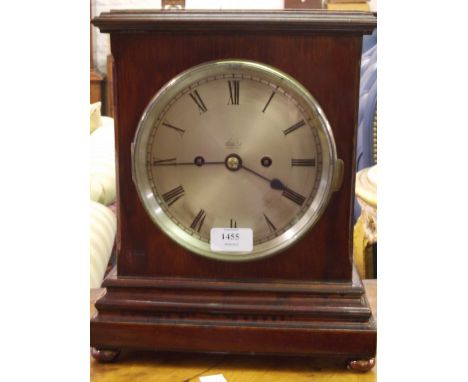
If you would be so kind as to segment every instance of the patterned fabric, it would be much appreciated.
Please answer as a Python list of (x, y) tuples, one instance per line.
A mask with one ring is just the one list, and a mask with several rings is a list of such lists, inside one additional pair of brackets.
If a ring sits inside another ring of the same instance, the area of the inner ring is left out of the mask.
[(91, 152), (90, 163), (90, 199), (103, 204), (108, 205), (114, 202), (116, 197), (115, 155), (114, 140), (114, 130), (113, 119), (108, 117), (101, 117), (101, 126), (94, 131), (90, 137), (90, 148)]
[[(116, 231), (115, 200), (116, 196), (114, 129), (113, 118), (102, 117), (100, 112), (101, 102), (90, 105), (90, 200), (90, 288), (99, 288), (109, 266), (109, 261), (113, 250)], [(105, 207), (110, 204), (113, 208)]]
[[(360, 94), (357, 139), (356, 164), (356, 172), (374, 165), (374, 142), (373, 125), (374, 119), (377, 109), (377, 30), (370, 36), (364, 36), (363, 45), (363, 53), (361, 62)], [(354, 206), (354, 224), (361, 213), (360, 205), (355, 201)]]
[(358, 132), (357, 145), (357, 171), (374, 165), (373, 158), (373, 134), (372, 127), (377, 105), (377, 44), (369, 47), (367, 51), (363, 53), (361, 64), (360, 97), (359, 102)]
[(111, 209), (99, 203), (90, 200), (90, 288), (100, 288), (112, 252), (116, 231), (116, 218)]

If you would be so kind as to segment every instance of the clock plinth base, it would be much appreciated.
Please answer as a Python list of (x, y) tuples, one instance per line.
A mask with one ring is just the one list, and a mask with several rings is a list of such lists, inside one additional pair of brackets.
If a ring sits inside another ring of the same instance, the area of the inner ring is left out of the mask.
[(91, 354), (95, 360), (101, 363), (110, 363), (115, 361), (119, 355), (120, 354), (120, 350), (116, 350), (116, 349), (112, 350), (106, 349), (107, 350), (102, 349), (102, 350), (92, 347), (91, 350)]
[(356, 273), (353, 282), (345, 283), (293, 282), (274, 282), (218, 281), (214, 280), (117, 277), (114, 271), (103, 283), (108, 292), (96, 302), (97, 314), (91, 319), (91, 345), (97, 349), (131, 349), (176, 351), (241, 353), (254, 354), (308, 356), (328, 358), (342, 357), (348, 360), (350, 369), (357, 370), (372, 367), (371, 360), (365, 366), (361, 360), (370, 360), (376, 355), (376, 327), (360, 280)]

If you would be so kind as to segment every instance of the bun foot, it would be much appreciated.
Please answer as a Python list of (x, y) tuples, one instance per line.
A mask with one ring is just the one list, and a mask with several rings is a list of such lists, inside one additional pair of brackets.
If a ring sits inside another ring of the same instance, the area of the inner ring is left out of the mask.
[(93, 347), (91, 349), (91, 354), (93, 358), (97, 361), (101, 363), (109, 363), (115, 361), (119, 354), (120, 354), (120, 350), (100, 350)]
[(352, 371), (359, 372), (366, 372), (373, 368), (375, 364), (375, 358), (369, 358), (371, 359), (353, 360), (348, 362), (347, 368)]

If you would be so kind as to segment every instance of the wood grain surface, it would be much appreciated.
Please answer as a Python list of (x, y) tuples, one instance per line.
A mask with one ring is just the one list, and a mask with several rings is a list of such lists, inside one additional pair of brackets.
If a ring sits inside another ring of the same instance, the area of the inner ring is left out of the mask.
[(376, 26), (376, 19), (371, 13), (361, 12), (349, 12), (314, 10), (243, 10), (187, 10), (181, 11), (142, 9), (127, 10), (114, 10), (102, 13), (92, 21), (95, 26), (99, 28), (101, 32), (160, 31), (167, 32), (198, 32), (227, 31), (236, 33), (241, 31), (256, 32), (262, 31), (273, 32), (285, 31), (328, 32), (339, 32), (363, 34), (370, 34)]
[[(349, 361), (371, 359), (375, 356), (376, 338), (375, 326), (360, 285), (353, 282), (352, 247), (352, 212), (354, 189), (356, 135), (362, 35), (371, 32), (377, 22), (372, 15), (361, 13), (280, 11), (276, 12), (205, 12), (158, 12), (149, 11), (119, 11), (102, 14), (92, 22), (103, 32), (110, 32), (114, 69), (115, 132), (117, 181), (117, 273), (112, 285), (107, 285), (107, 295), (97, 303), (99, 314), (91, 322), (91, 344), (99, 351), (117, 349), (156, 349), (238, 353), (316, 355), (346, 364), (335, 357), (347, 357)], [(170, 80), (183, 71), (204, 62), (232, 58), (266, 63), (287, 73), (301, 83), (316, 99), (327, 116), (334, 133), (338, 156), (345, 163), (342, 188), (333, 195), (321, 220), (294, 245), (276, 256), (244, 263), (226, 263), (196, 256), (175, 243), (152, 222), (142, 206), (132, 181), (131, 146), (140, 117), (151, 98)], [(170, 377), (152, 375), (152, 380), (193, 380), (204, 371), (254, 369), (253, 379), (259, 380), (261, 374), (271, 369), (295, 366), (294, 373), (303, 369), (312, 374), (318, 366), (311, 367), (310, 357), (298, 364), (290, 359), (280, 362), (271, 358), (257, 358), (265, 363), (256, 367), (249, 356), (191, 356), (177, 365), (178, 356), (146, 353), (140, 356), (124, 352), (122, 360), (131, 366), (129, 379), (140, 379), (147, 375), (138, 368), (148, 365), (174, 366)], [(253, 282), (257, 289), (238, 290)], [(279, 290), (271, 291), (268, 285), (279, 286)], [(305, 284), (306, 291), (296, 290)]]
[[(144, 382), (148, 381), (169, 382), (198, 382), (200, 376), (222, 374), (228, 382), (244, 382), (275, 381), (279, 382), (326, 381), (354, 381), (371, 382), (376, 381), (377, 367), (364, 374), (357, 374), (341, 369), (335, 369), (333, 363), (308, 358), (292, 357), (245, 356), (216, 354), (200, 354), (132, 351), (122, 352), (117, 363), (109, 364), (100, 364), (91, 357), (91, 382), (106, 382), (133, 381)], [(376, 280), (363, 280), (374, 317), (377, 317), (376, 300)], [(95, 314), (94, 301), (104, 293), (104, 289), (91, 289), (90, 311), (91, 316)]]
[[(224, 279), (341, 280), (350, 280), (352, 275), (351, 242), (352, 223), (351, 212), (355, 167), (354, 147), (358, 109), (359, 73), (362, 36), (342, 34), (333, 36), (312, 34), (237, 34), (228, 37), (214, 32), (209, 35), (193, 34), (127, 33), (111, 35), (112, 52), (115, 62), (115, 77), (116, 155), (118, 172), (117, 193), (119, 199), (117, 214), (118, 224), (117, 235), (118, 271), (120, 276), (165, 277), (193, 277)], [(132, 180), (130, 147), (140, 118), (149, 101), (165, 83), (183, 71), (203, 62), (230, 58), (243, 59), (267, 63), (291, 75), (313, 94), (325, 112), (333, 129), (338, 155), (345, 163), (342, 188), (333, 195), (322, 217), (306, 235), (288, 250), (269, 258), (251, 262), (237, 263), (222, 262), (196, 256), (175, 243), (154, 224), (142, 206)], [(308, 65), (297, 65), (298, 61)]]
[[(116, 135), (117, 198), (118, 202), (117, 216), (118, 226), (117, 232), (118, 274), (122, 276), (220, 279), (218, 280), (277, 280), (352, 281), (352, 197), (354, 193), (355, 151), (362, 35), (370, 32), (376, 27), (376, 19), (370, 14), (355, 12), (303, 11), (194, 11), (172, 12), (148, 10), (121, 10), (103, 13), (92, 21), (103, 32), (110, 32), (114, 69), (113, 73)], [(132, 181), (131, 146), (141, 115), (151, 99), (166, 83), (180, 73), (203, 62), (233, 58), (266, 63), (283, 71), (299, 81), (316, 99), (327, 116), (334, 133), (338, 157), (345, 162), (342, 188), (333, 195), (325, 212), (318, 223), (291, 248), (271, 258), (245, 263), (229, 263), (216, 261), (196, 256), (175, 243), (152, 222), (142, 206)]]

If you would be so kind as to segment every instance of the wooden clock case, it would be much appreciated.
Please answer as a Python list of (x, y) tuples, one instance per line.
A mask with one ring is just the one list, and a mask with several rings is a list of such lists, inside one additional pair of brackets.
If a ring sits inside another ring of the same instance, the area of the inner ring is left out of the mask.
[[(337, 358), (355, 368), (372, 368), (376, 347), (376, 327), (359, 277), (353, 269), (352, 254), (352, 213), (354, 189), (356, 132), (358, 111), (362, 35), (372, 32), (376, 25), (375, 17), (367, 13), (307, 11), (112, 11), (101, 15), (92, 21), (102, 32), (110, 33), (114, 68), (115, 131), (117, 174), (117, 267), (104, 282), (107, 293), (96, 302), (97, 314), (91, 321), (91, 344), (94, 356), (100, 361), (111, 360), (121, 348), (161, 350), (299, 355)], [(234, 263), (207, 259), (191, 253), (175, 243), (156, 227), (144, 210), (132, 180), (131, 145), (140, 118), (149, 101), (162, 86), (182, 71), (204, 62), (232, 58), (257, 61), (276, 67), (298, 80), (318, 101), (331, 123), (339, 157), (345, 162), (342, 187), (332, 197), (324, 214), (316, 225), (294, 246), (275, 256), (250, 262)]]

